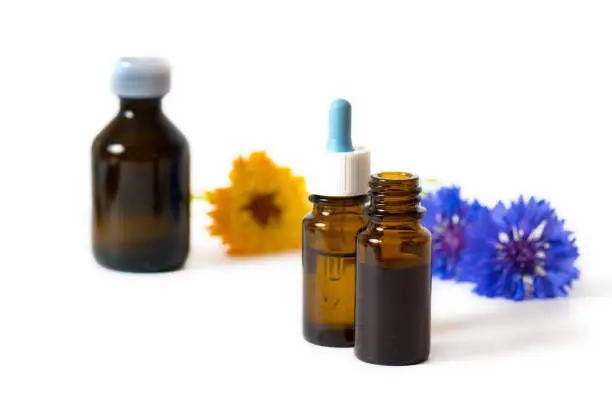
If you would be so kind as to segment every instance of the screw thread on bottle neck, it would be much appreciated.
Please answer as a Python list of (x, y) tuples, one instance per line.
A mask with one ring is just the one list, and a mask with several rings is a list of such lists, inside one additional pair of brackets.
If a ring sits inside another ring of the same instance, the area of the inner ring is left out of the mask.
[(383, 172), (372, 175), (369, 182), (370, 190), (370, 206), (368, 212), (370, 219), (379, 220), (387, 219), (397, 221), (418, 221), (425, 215), (425, 209), (420, 206), (421, 196), (421, 189), (418, 176), (410, 173), (402, 172)]

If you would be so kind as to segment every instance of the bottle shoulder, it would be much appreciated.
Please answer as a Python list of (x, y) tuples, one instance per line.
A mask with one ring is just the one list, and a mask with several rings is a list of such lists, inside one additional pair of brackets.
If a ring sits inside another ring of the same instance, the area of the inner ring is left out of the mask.
[(380, 243), (384, 242), (395, 243), (410, 242), (426, 244), (431, 242), (431, 234), (428, 229), (419, 224), (407, 225), (388, 225), (390, 224), (368, 222), (367, 226), (361, 230), (358, 235), (358, 242), (368, 245), (374, 243)]
[(362, 233), (385, 233), (389, 234), (404, 233), (408, 233), (416, 235), (431, 236), (430, 231), (420, 223), (400, 224), (402, 223), (381, 223), (369, 221), (368, 220), (367, 227)]
[(158, 118), (138, 119), (126, 117), (119, 112), (102, 130), (95, 138), (92, 144), (92, 153), (105, 154), (110, 151), (111, 154), (136, 152), (162, 154), (175, 154), (188, 153), (189, 146), (186, 138), (170, 120), (163, 115)]
[(303, 245), (305, 249), (310, 249), (320, 251), (321, 253), (350, 255), (355, 253), (355, 238), (357, 234), (367, 223), (366, 219), (361, 215), (357, 213), (342, 216), (339, 214), (325, 216), (325, 215), (310, 213), (303, 218)]
[(168, 138), (185, 146), (188, 146), (188, 140), (184, 135), (177, 127), (167, 116), (163, 115), (161, 119), (163, 126), (165, 134)]
[(324, 231), (354, 229), (354, 228), (359, 229), (364, 228), (367, 224), (367, 220), (364, 215), (356, 212), (331, 214), (327, 215), (311, 212), (303, 217), (303, 226), (307, 229)]
[(429, 264), (431, 256), (431, 234), (427, 229), (418, 225), (412, 228), (382, 226), (379, 224), (369, 223), (357, 236), (357, 252), (359, 263), (394, 268), (420, 264)]

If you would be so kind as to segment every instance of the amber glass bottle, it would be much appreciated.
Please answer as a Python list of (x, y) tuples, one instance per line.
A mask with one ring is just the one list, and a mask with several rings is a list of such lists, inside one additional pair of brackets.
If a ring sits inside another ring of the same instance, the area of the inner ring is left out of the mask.
[(310, 342), (321, 345), (335, 347), (352, 347), (354, 342), (355, 274), (355, 235), (366, 223), (363, 212), (366, 196), (348, 197), (329, 197), (310, 195), (310, 201), (314, 203), (312, 212), (305, 217), (303, 223), (303, 235), (304, 249), (303, 254), (304, 276), (304, 336)]
[(355, 239), (358, 231), (366, 225), (364, 205), (367, 200), (368, 182), (370, 171), (370, 152), (362, 147), (353, 147), (351, 136), (351, 106), (347, 100), (339, 99), (332, 102), (330, 109), (327, 151), (319, 156), (314, 164), (314, 171), (309, 179), (310, 200), (313, 204), (313, 211), (304, 218), (302, 247), (303, 263), (303, 333), (306, 340), (317, 345), (336, 347), (352, 347), (354, 342), (355, 274)]
[(190, 206), (189, 171), (189, 147), (186, 139), (162, 112), (162, 98), (169, 89), (169, 67), (160, 59), (125, 59), (120, 61), (115, 74), (115, 91), (120, 97), (120, 109), (118, 114), (96, 138), (92, 146), (93, 198), (93, 253), (99, 264), (112, 269), (137, 272), (158, 272), (178, 269), (184, 264), (189, 250), (189, 220)]
[(431, 234), (419, 224), (425, 210), (419, 205), (421, 192), (418, 176), (401, 172), (387, 172), (373, 175), (370, 181), (370, 205), (368, 209), (368, 226), (357, 236), (356, 301), (356, 330), (355, 351), (357, 358), (370, 363), (388, 365), (403, 365), (416, 364), (427, 360), (430, 350), (431, 259)]

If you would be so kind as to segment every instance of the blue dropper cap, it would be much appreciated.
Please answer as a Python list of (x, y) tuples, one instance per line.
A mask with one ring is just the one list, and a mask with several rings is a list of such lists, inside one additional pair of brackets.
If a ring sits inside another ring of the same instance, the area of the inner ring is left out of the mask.
[(336, 99), (330, 104), (329, 125), (329, 130), (327, 148), (327, 152), (350, 152), (354, 151), (351, 138), (351, 106), (349, 102), (343, 99)]
[(329, 197), (349, 197), (366, 195), (368, 191), (368, 184), (370, 176), (370, 151), (362, 146), (353, 147), (351, 131), (351, 104), (343, 99), (338, 99), (331, 102), (329, 117), (329, 132), (326, 153), (320, 156), (313, 167), (308, 178), (308, 191), (312, 194)]

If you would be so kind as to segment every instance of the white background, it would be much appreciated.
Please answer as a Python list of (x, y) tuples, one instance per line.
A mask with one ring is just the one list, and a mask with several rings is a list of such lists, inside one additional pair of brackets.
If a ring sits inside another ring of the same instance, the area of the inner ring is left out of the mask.
[[(612, 4), (608, 1), (517, 0), (511, 1), (216, 1), (19, 1), (0, 4), (0, 137), (2, 141), (0, 220), (0, 407), (268, 407), (392, 406), (554, 406), (559, 400), (591, 407), (610, 405), (612, 267), (610, 261), (610, 149), (612, 101)], [(114, 60), (123, 55), (156, 55), (168, 58), (173, 66), (173, 89), (165, 103), (167, 113), (190, 140), (193, 162), (194, 192), (225, 185), (233, 157), (263, 148), (280, 164), (291, 164), (298, 174), (314, 166), (325, 141), (328, 103), (341, 96), (353, 103), (354, 140), (373, 149), (374, 170), (406, 170), (460, 184), (468, 197), (477, 197), (487, 204), (531, 194), (550, 200), (578, 238), (583, 276), (569, 300), (521, 303), (476, 298), (467, 286), (435, 282), (431, 362), (420, 366), (394, 368), (371, 366), (354, 359), (351, 349), (325, 349), (307, 344), (301, 337), (301, 269), (299, 253), (247, 260), (231, 260), (205, 231), (207, 206), (194, 203), (193, 252), (186, 271), (151, 276), (124, 274), (99, 269), (90, 256), (90, 143), (118, 109), (109, 87)]]

